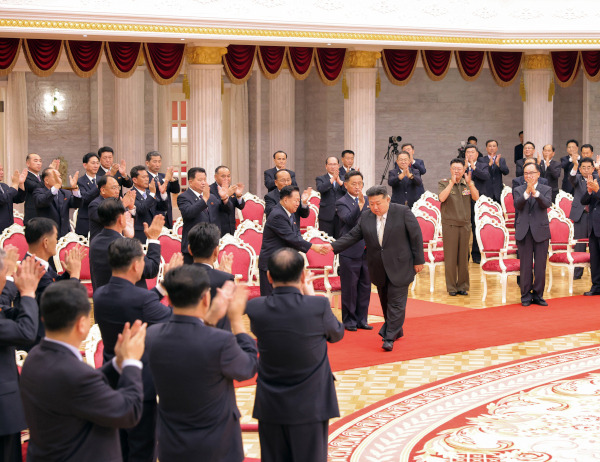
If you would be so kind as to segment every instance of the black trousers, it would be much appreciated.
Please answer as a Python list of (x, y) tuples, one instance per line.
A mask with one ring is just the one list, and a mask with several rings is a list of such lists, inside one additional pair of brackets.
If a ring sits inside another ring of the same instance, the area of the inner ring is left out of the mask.
[(21, 435), (19, 431), (18, 433), (7, 435), (0, 435), (0, 462), (22, 462), (21, 447)]
[[(588, 212), (584, 211), (579, 221), (574, 222), (574, 239), (584, 239), (588, 237)], [(586, 243), (579, 243), (575, 245), (573, 250), (576, 252), (586, 252)], [(583, 267), (579, 267), (574, 269), (574, 278), (581, 278), (583, 271)]]
[(273, 288), (271, 284), (269, 282), (267, 276), (267, 271), (261, 270), (259, 270), (260, 295), (263, 296), (267, 296), (272, 294)]
[(128, 429), (120, 429), (119, 433), (121, 444), (121, 449), (124, 462), (155, 462), (157, 459), (156, 432), (157, 410), (157, 404), (155, 400), (153, 401), (144, 401), (141, 419), (136, 426)]
[(546, 261), (547, 261), (549, 241), (545, 240), (540, 242), (536, 242), (533, 237), (530, 229), (523, 240), (517, 240), (518, 249), (520, 261), (520, 277), (521, 299), (522, 302), (530, 301), (535, 297), (543, 298), (545, 283)]
[(342, 321), (346, 327), (355, 327), (358, 325), (367, 324), (368, 310), (371, 293), (371, 284), (366, 259), (364, 255), (360, 258), (351, 258), (340, 255), (339, 259), (340, 263), (339, 273), (340, 277), (341, 287)]
[(259, 421), (258, 427), (262, 462), (326, 462), (327, 458), (328, 426), (328, 421), (294, 425), (266, 423)]
[(408, 289), (409, 285), (397, 286), (392, 284), (390, 280), (386, 276), (386, 283), (382, 286), (377, 287), (385, 321), (378, 334), (385, 340), (393, 341), (403, 336), (403, 325), (405, 317)]
[(472, 240), (472, 244), (471, 257), (474, 262), (480, 262), (481, 258), (480, 250), (476, 236), (475, 212), (474, 209), (475, 201), (471, 201), (471, 220)]
[(327, 221), (319, 219), (319, 227), (318, 225), (319, 230), (324, 232), (328, 234), (328, 235), (337, 239), (339, 232), (339, 220), (336, 215), (332, 221)]
[(600, 293), (600, 237), (596, 236), (593, 231), (589, 236), (590, 264), (592, 285), (590, 291), (597, 293)]

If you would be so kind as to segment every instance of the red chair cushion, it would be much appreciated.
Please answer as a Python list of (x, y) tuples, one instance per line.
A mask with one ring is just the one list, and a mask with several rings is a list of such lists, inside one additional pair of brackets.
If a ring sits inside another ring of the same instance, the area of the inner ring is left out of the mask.
[(439, 251), (434, 251), (432, 252), (434, 259), (433, 263), (439, 262), (443, 262), (444, 260), (444, 254), (443, 250)]
[[(520, 259), (507, 259), (503, 261), (506, 267), (506, 272), (513, 272), (520, 271)], [(500, 267), (499, 260), (491, 260), (493, 261), (488, 261), (482, 265), (482, 270), (489, 272), (502, 272)]]
[(161, 235), (158, 239), (161, 245), (161, 255), (167, 264), (174, 253), (181, 252), (181, 241), (172, 238), (166, 235)]
[(256, 255), (260, 254), (262, 244), (263, 234), (253, 229), (247, 229), (238, 236), (242, 241), (250, 245), (254, 250)]
[(18, 248), (19, 262), (23, 259), (28, 249), (28, 246), (24, 234), (18, 233), (14, 233), (3, 242), (3, 248), (10, 244)]
[(255, 298), (260, 297), (260, 286), (248, 286), (248, 300)]
[[(571, 255), (573, 259), (573, 264), (590, 263), (590, 254), (586, 252), (572, 252)], [(552, 255), (548, 260), (553, 263), (559, 263), (568, 264), (567, 253), (559, 253)]]
[(96, 350), (94, 354), (94, 363), (96, 368), (100, 368), (103, 364), (103, 352), (104, 348), (102, 339), (101, 339), (97, 345), (97, 346)]
[(262, 225), (263, 221), (264, 213), (264, 207), (259, 203), (250, 200), (246, 200), (245, 203), (244, 209), (241, 210), (242, 215), (244, 220), (249, 219), (247, 220), (256, 221)]
[[(331, 291), (336, 292), (341, 291), (341, 282), (339, 276), (328, 277), (329, 282), (331, 286)], [(319, 278), (314, 281), (313, 284), (315, 291), (325, 292), (326, 291), (324, 278)]]

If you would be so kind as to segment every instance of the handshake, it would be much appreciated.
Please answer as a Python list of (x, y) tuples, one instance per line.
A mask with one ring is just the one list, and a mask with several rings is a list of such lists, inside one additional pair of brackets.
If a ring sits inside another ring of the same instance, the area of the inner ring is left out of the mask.
[(333, 251), (331, 244), (312, 244), (311, 249), (312, 250), (322, 255), (326, 255), (327, 254), (331, 251)]

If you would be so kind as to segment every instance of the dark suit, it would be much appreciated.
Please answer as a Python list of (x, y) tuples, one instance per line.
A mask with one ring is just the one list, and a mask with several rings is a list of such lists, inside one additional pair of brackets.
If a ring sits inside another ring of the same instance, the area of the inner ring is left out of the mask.
[[(572, 170), (574, 165), (571, 161), (571, 156), (567, 155), (560, 158), (561, 167), (564, 171), (561, 189), (569, 194), (573, 194), (573, 186), (569, 180), (570, 174)], [(581, 162), (581, 157), (582, 156), (578, 155), (578, 162)]]
[[(366, 257), (365, 242), (362, 240), (340, 253), (339, 263), (340, 261), (339, 271), (341, 287), (342, 321), (346, 327), (354, 327), (367, 324), (368, 310), (371, 292), (371, 284)], [(358, 223), (361, 213), (360, 207), (352, 196), (346, 194), (336, 201), (336, 212), (340, 222), (340, 236), (347, 234)], [(368, 208), (368, 202), (363, 208), (365, 212)]]
[[(491, 183), (491, 179), (489, 173), (489, 167), (488, 163), (482, 162), (480, 161), (481, 153), (475, 164), (475, 170), (471, 169), (471, 167), (467, 165), (466, 173), (471, 173), (474, 184), (480, 195), (488, 195)], [(476, 237), (476, 232), (475, 215), (474, 206), (477, 201), (471, 200), (471, 228), (473, 237), (472, 241), (471, 258), (476, 263), (480, 263), (481, 255)]]
[[(319, 229), (325, 232), (332, 237), (338, 237), (339, 229), (339, 224), (336, 215), (336, 201), (346, 194), (345, 188), (336, 182), (332, 185), (330, 176), (327, 173), (316, 178), (316, 189), (321, 195), (318, 218), (319, 222)], [(340, 179), (343, 181), (344, 177), (340, 175)]]
[(420, 196), (420, 190), (423, 184), (420, 173), (415, 167), (409, 166), (408, 169), (413, 175), (413, 179), (409, 179), (407, 175), (401, 180), (398, 178), (401, 171), (398, 167), (389, 171), (388, 176), (388, 183), (392, 188), (392, 194), (391, 201), (398, 204), (407, 205), (411, 207)]
[[(209, 278), (210, 284), (211, 300), (213, 300), (217, 294), (217, 289), (222, 287), (226, 281), (230, 281), (234, 282), (235, 280), (234, 276), (230, 273), (225, 272), (214, 268), (208, 264), (200, 263), (195, 263), (193, 264), (199, 266), (205, 270)], [(217, 323), (216, 327), (224, 330), (231, 331), (230, 322), (228, 316), (225, 316)]]
[(92, 201), (88, 206), (89, 228), (89, 242), (93, 241), (91, 240), (104, 228), (100, 222), (98, 214), (98, 209), (99, 205), (103, 202), (105, 198), (100, 195)]
[(554, 202), (559, 190), (559, 180), (561, 172), (561, 165), (559, 161), (552, 159), (548, 165), (546, 165), (546, 161), (544, 159), (540, 164), (541, 175), (540, 179), (544, 179), (547, 180), (548, 184), (552, 189), (552, 201)]
[(136, 195), (135, 202), (134, 233), (134, 237), (140, 240), (143, 244), (146, 242), (147, 238), (144, 232), (144, 228), (143, 224), (146, 223), (150, 226), (153, 220), (154, 216), (160, 214), (164, 215), (166, 211), (166, 202), (157, 199), (160, 193), (157, 191), (154, 198), (150, 193), (150, 189), (146, 189), (145, 193), (146, 197), (136, 188), (134, 188)]
[(586, 192), (581, 199), (581, 203), (589, 208), (588, 225), (589, 246), (590, 256), (590, 265), (592, 285), (590, 291), (594, 293), (600, 294), (600, 192), (590, 194)]
[[(425, 165), (423, 160), (414, 158), (412, 163), (410, 167), (418, 171), (421, 177), (426, 174), (426, 170)], [(417, 193), (419, 198), (425, 191), (424, 186), (422, 182), (421, 184), (417, 189)]]
[(39, 317), (37, 304), (32, 297), (23, 297), (20, 301), (20, 306), (11, 310), (11, 320), (6, 315), (6, 306), (0, 312), (0, 375), (1, 379), (0, 384), (0, 459), (9, 462), (21, 461), (20, 447), (21, 448), (20, 432), (27, 428), (25, 417), (19, 393), (19, 377), (15, 359), (15, 347), (31, 345), (35, 340), (38, 329), (38, 321)]
[[(333, 343), (342, 339), (344, 332), (343, 325), (336, 319), (326, 298), (302, 295), (298, 289), (293, 287), (276, 287), (270, 296), (256, 298), (248, 302), (246, 312), (250, 319), (251, 330), (257, 337), (259, 353), (258, 376), (253, 417), (259, 420), (259, 431), (262, 461), (325, 461), (327, 456), (327, 431), (329, 418), (340, 416), (339, 412), (333, 377), (327, 354), (327, 342)], [(303, 439), (300, 431), (315, 438)]]
[(126, 366), (120, 376), (110, 362), (97, 371), (76, 357), (73, 352), (64, 346), (44, 339), (27, 357), (21, 374), (21, 395), (31, 436), (28, 448), (27, 461), (48, 461), (75, 462), (92, 461), (115, 462), (122, 461), (117, 428), (133, 427), (141, 416), (143, 393), (141, 371), (137, 366)]
[(499, 203), (501, 202), (501, 195), (503, 187), (503, 179), (502, 177), (509, 174), (509, 170), (507, 166), (506, 161), (503, 157), (500, 157), (499, 166), (494, 162), (491, 167), (489, 165), (490, 157), (487, 155), (480, 159), (477, 163), (482, 162), (488, 165), (488, 169), (490, 177), (490, 182), (488, 186), (488, 192), (486, 195)]
[[(92, 281), (92, 286), (95, 291), (109, 282), (112, 276), (112, 270), (109, 263), (108, 256), (108, 247), (114, 241), (122, 237), (122, 234), (110, 229), (103, 228), (97, 235), (90, 245), (89, 253), (90, 269)], [(156, 243), (150, 243), (146, 254), (144, 258), (145, 265), (142, 277), (136, 284), (136, 286), (143, 289), (147, 289), (146, 279), (151, 279), (157, 276), (160, 267), (161, 245)]]
[[(514, 147), (514, 159), (515, 165), (519, 160), (523, 159), (523, 153), (524, 145), (521, 143)], [(519, 176), (518, 173), (517, 176)]]
[(550, 187), (538, 183), (536, 189), (541, 194), (536, 198), (532, 195), (526, 200), (524, 194), (527, 188), (527, 184), (517, 187), (513, 192), (514, 208), (519, 211), (515, 224), (515, 238), (517, 242), (520, 260), (520, 274), (521, 302), (530, 302), (538, 298), (542, 298), (545, 286), (545, 273), (550, 233), (547, 209), (552, 203), (552, 191)]
[(348, 171), (352, 171), (357, 170), (353, 167), (351, 167), (350, 170), (347, 170), (342, 164), (339, 168), (339, 172), (340, 176), (345, 178)]
[(167, 199), (163, 201), (160, 194), (158, 182), (160, 185), (164, 184), (165, 178), (165, 173), (159, 173), (154, 177), (148, 170), (149, 177), (149, 181), (155, 181), (156, 185), (157, 197), (158, 202), (166, 202), (166, 204), (161, 204), (158, 209), (166, 211), (166, 215), (165, 226), (168, 228), (172, 228), (173, 220), (172, 206), (171, 193), (178, 194), (181, 190), (178, 178), (177, 180), (169, 182), (166, 189)]
[[(235, 212), (236, 208), (242, 210), (245, 206), (245, 201), (242, 197), (239, 201), (235, 194), (232, 194), (229, 198), (226, 204), (222, 204), (217, 211), (217, 224), (221, 231), (221, 236), (228, 234), (235, 235), (236, 223)], [(210, 185), (210, 193), (217, 198), (219, 198), (217, 182)]]
[[(162, 297), (156, 289), (148, 290), (137, 287), (127, 280), (117, 277), (111, 277), (109, 282), (94, 292), (94, 317), (99, 326), (104, 344), (104, 363), (109, 362), (115, 355), (114, 350), (119, 334), (123, 329), (126, 322), (132, 323), (138, 319), (150, 325), (167, 322), (172, 314), (172, 309), (159, 302)], [(150, 370), (148, 366), (148, 353), (146, 350), (141, 358), (143, 365), (142, 376), (144, 395), (144, 402), (142, 416), (139, 422), (135, 427), (120, 431), (123, 459), (131, 461), (152, 461), (156, 459), (156, 441), (155, 437), (156, 419), (156, 393)]]
[[(276, 188), (264, 196), (265, 204), (265, 213), (267, 219), (274, 208), (280, 204), (280, 191)], [(309, 216), (310, 212), (308, 205), (304, 208), (302, 202), (295, 213), (298, 225), (300, 222), (300, 218), (306, 218)]]
[(0, 183), (0, 232), (14, 224), (14, 211), (13, 204), (25, 202), (26, 194), (25, 190), (19, 188), (17, 189), (10, 187), (4, 183)]
[[(117, 181), (119, 185), (120, 189), (120, 197), (122, 197), (123, 193), (122, 191), (123, 187), (130, 188), (133, 186), (133, 182), (131, 178), (125, 179), (118, 170), (117, 173), (113, 176)], [(96, 175), (97, 180), (98, 179), (108, 173), (102, 166), (100, 166)]]
[[(264, 184), (269, 192), (276, 188), (275, 181), (275, 173), (279, 170), (275, 167), (264, 171)], [(289, 171), (291, 177), (292, 185), (298, 186), (296, 180), (294, 171), (287, 169), (285, 169)]]
[(26, 195), (25, 199), (24, 214), (24, 225), (32, 218), (36, 217), (36, 208), (33, 196), (33, 192), (36, 188), (44, 186), (40, 178), (31, 172), (29, 170), (24, 184)]
[[(159, 398), (157, 431), (158, 429), (159, 456), (160, 462), (230, 461), (241, 462), (244, 457), (239, 419), (240, 415), (236, 402), (233, 381), (250, 379), (255, 375), (257, 364), (257, 348), (254, 340), (248, 334), (234, 334), (205, 326), (200, 319), (190, 316), (174, 315), (168, 323), (149, 327), (146, 342), (150, 368)], [(181, 350), (184, 344), (186, 361), (181, 361)]]
[[(573, 200), (569, 218), (573, 221), (574, 227), (574, 239), (584, 239), (588, 237), (588, 210), (582, 203), (582, 199), (587, 193), (587, 182), (579, 172), (574, 176), (569, 174), (569, 181), (573, 189)], [(579, 252), (586, 252), (586, 243), (579, 243), (574, 246), (574, 251)], [(580, 279), (583, 275), (583, 267), (578, 267), (574, 269), (574, 279)], [(593, 177), (599, 181), (598, 175), (594, 172)]]
[(77, 183), (81, 194), (81, 204), (79, 208), (76, 225), (75, 232), (80, 235), (87, 237), (89, 232), (89, 227), (88, 206), (95, 198), (99, 196), (99, 190), (97, 186), (97, 181), (98, 177), (92, 182), (85, 173), (83, 176), (79, 178)]
[(44, 186), (34, 190), (33, 194), (36, 207), (36, 211), (37, 217), (49, 218), (55, 222), (57, 226), (58, 234), (59, 239), (71, 231), (69, 214), (71, 208), (78, 208), (82, 202), (82, 199), (73, 195), (69, 190), (58, 189), (56, 195), (52, 194), (51, 189)]
[(267, 278), (267, 267), (268, 261), (272, 254), (277, 250), (285, 247), (289, 247), (306, 253), (311, 248), (311, 244), (302, 238), (299, 227), (299, 222), (293, 213), (289, 218), (286, 209), (281, 205), (277, 205), (266, 220), (263, 232), (263, 239), (258, 262), (260, 285), (260, 292), (262, 296), (270, 295), (272, 291), (272, 287)]

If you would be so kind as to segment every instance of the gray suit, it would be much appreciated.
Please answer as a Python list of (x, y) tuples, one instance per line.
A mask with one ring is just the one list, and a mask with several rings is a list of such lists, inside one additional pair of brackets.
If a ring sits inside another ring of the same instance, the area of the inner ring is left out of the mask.
[[(581, 203), (581, 199), (587, 194), (587, 181), (583, 178), (581, 174), (577, 173), (575, 176), (569, 174), (569, 181), (573, 188), (573, 200), (571, 210), (569, 217), (574, 223), (574, 239), (586, 239), (588, 236), (588, 211), (586, 210), (586, 206)], [(574, 251), (579, 252), (586, 252), (586, 243), (579, 243), (574, 246)], [(583, 267), (574, 268), (574, 279), (580, 279), (583, 273)], [(594, 174), (594, 178), (598, 180), (598, 176)]]

